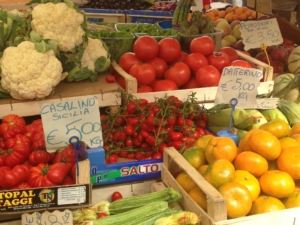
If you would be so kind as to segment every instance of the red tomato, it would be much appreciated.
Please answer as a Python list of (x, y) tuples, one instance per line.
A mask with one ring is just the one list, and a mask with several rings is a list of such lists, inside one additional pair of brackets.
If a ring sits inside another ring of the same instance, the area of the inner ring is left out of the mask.
[(144, 93), (153, 92), (153, 90), (150, 86), (146, 85), (142, 85), (142, 86), (138, 88), (137, 93)]
[(231, 62), (238, 59), (239, 57), (236, 50), (231, 47), (223, 47), (219, 49), (218, 52), (221, 52), (226, 54), (229, 58), (230, 62)]
[(1, 173), (0, 177), (1, 181), (0, 187), (7, 188), (9, 189), (15, 186), (21, 182), (26, 182), (30, 175), (30, 166), (24, 164), (22, 165), (17, 165), (12, 168), (11, 168), (7, 166), (1, 167), (0, 173)]
[(154, 159), (161, 159), (163, 156), (161, 152), (157, 152), (151, 157)]
[(189, 69), (188, 65), (182, 62), (177, 62), (165, 72), (165, 79), (171, 80), (175, 82), (179, 88), (180, 87), (182, 86), (189, 81), (191, 74), (190, 67)]
[(123, 197), (121, 193), (119, 192), (113, 192), (112, 196), (111, 197), (111, 201), (113, 202), (119, 199), (122, 199)]
[(171, 146), (172, 146), (177, 150), (179, 151), (182, 147), (184, 144), (184, 142), (180, 140), (176, 141), (173, 141)]
[(107, 83), (114, 83), (116, 79), (115, 76), (111, 75), (110, 75), (105, 78), (105, 79)]
[(144, 159), (144, 155), (140, 152), (136, 152), (135, 154), (135, 158), (136, 160), (140, 160)]
[(162, 153), (163, 153), (164, 150), (168, 147), (166, 143), (161, 143), (158, 147), (158, 151)]
[(165, 71), (168, 69), (168, 65), (166, 61), (164, 59), (157, 57), (151, 59), (146, 61), (146, 63), (148, 63), (152, 65), (155, 69), (156, 73), (156, 78), (158, 79), (162, 79), (164, 76)]
[(247, 68), (253, 68), (251, 64), (244, 60), (236, 60), (232, 62), (231, 62), (230, 66), (235, 66)]
[(208, 65), (208, 61), (206, 57), (201, 53), (192, 53), (185, 58), (184, 63), (186, 63), (193, 72), (196, 72), (198, 68), (199, 68), (205, 65)]
[(133, 52), (128, 52), (124, 54), (120, 57), (120, 58), (118, 63), (122, 69), (128, 73), (130, 69), (134, 64), (138, 64), (142, 62)]
[(30, 164), (35, 166), (36, 165), (40, 164), (41, 163), (48, 163), (50, 160), (50, 154), (45, 150), (35, 150), (31, 152), (29, 156), (29, 160)]
[(217, 86), (221, 77), (221, 75), (219, 71), (213, 66), (212, 65), (208, 65), (200, 68), (196, 71), (196, 75), (195, 75), (197, 83), (199, 87), (210, 87)]
[(154, 67), (150, 64), (149, 63), (145, 63), (143, 64), (136, 64), (132, 66), (129, 72), (129, 74), (136, 78), (139, 85), (151, 85), (151, 83), (155, 80), (156, 76), (156, 72)]
[(207, 57), (209, 65), (211, 65), (218, 69), (221, 74), (222, 72), (224, 67), (229, 66), (230, 62), (230, 60), (228, 56), (224, 53), (220, 52), (214, 52)]
[(178, 90), (178, 86), (177, 85), (174, 81), (170, 80), (161, 80), (157, 81), (154, 85), (153, 90), (155, 92), (165, 91), (169, 91)]
[(105, 213), (100, 213), (97, 215), (97, 219), (103, 218), (107, 216), (109, 216)]
[(148, 60), (153, 58), (156, 57), (159, 51), (159, 47), (157, 41), (153, 37), (147, 36), (140, 36), (135, 42), (133, 46), (133, 50), (135, 54), (139, 59), (144, 60)]
[(128, 136), (132, 136), (134, 132), (134, 130), (133, 126), (129, 125), (128, 124), (125, 128), (125, 132)]
[(174, 60), (174, 64), (176, 62), (184, 62), (185, 58), (189, 55), (187, 52), (181, 51), (180, 57), (175, 61)]
[(190, 44), (190, 52), (193, 53), (201, 53), (204, 55), (209, 55), (213, 53), (215, 49), (215, 43), (213, 39), (208, 36), (202, 36), (193, 39)]
[(173, 141), (179, 141), (183, 139), (183, 134), (181, 132), (177, 132), (173, 131), (175, 132), (170, 132), (169, 134), (169, 138)]
[(184, 84), (181, 88), (184, 89), (191, 89), (198, 88), (198, 86), (195, 76), (191, 76), (188, 82)]
[(179, 41), (173, 38), (165, 38), (161, 40), (160, 40), (158, 44), (159, 48), (158, 57), (162, 58), (163, 59), (168, 63), (174, 62), (176, 60), (181, 56), (181, 47)]

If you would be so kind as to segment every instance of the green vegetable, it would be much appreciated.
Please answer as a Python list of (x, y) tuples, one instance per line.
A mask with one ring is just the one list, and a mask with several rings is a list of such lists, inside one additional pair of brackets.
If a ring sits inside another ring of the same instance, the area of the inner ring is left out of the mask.
[(170, 203), (178, 202), (182, 197), (181, 193), (178, 191), (172, 188), (167, 188), (163, 190), (158, 192), (154, 192), (142, 195), (135, 196), (127, 198), (119, 199), (118, 201), (112, 202), (109, 206), (109, 210), (110, 214), (116, 214), (120, 213), (125, 212), (132, 209), (148, 204), (152, 202), (163, 201)]
[[(93, 225), (122, 225), (126, 223), (130, 223), (130, 222), (138, 217), (142, 217), (154, 215), (160, 212), (163, 212), (168, 209), (168, 202), (164, 201), (155, 201), (157, 202), (148, 203), (148, 204), (132, 210), (128, 211), (115, 215), (111, 215), (94, 221)], [(117, 202), (120, 200), (116, 201)]]
[(5, 91), (1, 85), (0, 86), (0, 99), (8, 99), (12, 98), (10, 94), (9, 93), (8, 91), (7, 93), (6, 89)]
[(119, 59), (124, 53), (128, 52), (132, 52), (134, 40), (134, 35), (131, 33), (126, 31), (122, 31), (118, 32), (119, 31), (99, 30), (89, 30), (87, 34), (89, 37), (101, 39), (106, 45), (110, 54), (110, 58), (116, 61), (117, 63)]
[(138, 23), (130, 23), (126, 24), (116, 24), (117, 31), (124, 31), (134, 33), (148, 33), (154, 31), (156, 31), (161, 28), (160, 26), (156, 24)]
[(285, 115), (288, 120), (290, 125), (292, 126), (300, 122), (300, 105), (294, 102), (293, 102), (286, 100), (280, 99), (278, 103), (278, 109)]

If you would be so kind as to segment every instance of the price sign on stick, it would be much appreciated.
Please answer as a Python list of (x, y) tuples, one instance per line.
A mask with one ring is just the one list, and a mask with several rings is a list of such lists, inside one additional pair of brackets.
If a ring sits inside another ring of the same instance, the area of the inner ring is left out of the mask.
[(264, 76), (261, 70), (249, 68), (235, 67), (230, 66), (224, 68), (222, 74), (217, 91), (215, 102), (217, 104), (225, 103), (229, 103), (232, 98), (235, 98), (239, 101), (237, 106), (241, 107), (245, 107), (248, 105), (253, 105), (256, 101), (257, 89), (260, 83), (260, 79)]
[(249, 21), (241, 21), (240, 26), (241, 37), (242, 37), (244, 45), (245, 45), (244, 49), (247, 50), (254, 48), (260, 48), (261, 44), (265, 44), (267, 46), (278, 45), (282, 43), (283, 39), (276, 18), (272, 18), (272, 19), (261, 20)]
[(102, 136), (100, 117), (98, 102), (96, 98), (92, 96), (87, 96), (89, 97), (79, 98), (75, 100), (67, 100), (59, 101), (42, 105), (40, 111), (43, 123), (45, 140), (47, 149), (51, 150), (63, 147), (69, 144), (69, 139), (73, 136), (77, 136), (80, 141), (84, 141), (89, 147), (97, 147), (102, 146), (103, 141)]

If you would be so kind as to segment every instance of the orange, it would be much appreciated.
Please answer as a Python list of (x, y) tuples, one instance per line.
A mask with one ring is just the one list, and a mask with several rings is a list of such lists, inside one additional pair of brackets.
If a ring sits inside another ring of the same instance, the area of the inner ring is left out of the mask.
[(225, 15), (225, 19), (229, 22), (232, 22), (233, 20), (233, 13), (228, 13)]
[(181, 187), (187, 192), (188, 192), (194, 188), (196, 187), (196, 185), (194, 181), (189, 177), (189, 175), (184, 172), (181, 172), (176, 178), (176, 180)]
[(292, 179), (300, 179), (300, 147), (298, 146), (294, 146), (286, 148), (281, 152), (281, 153), (277, 160), (277, 165), (279, 169), (288, 173), (294, 178)]
[(234, 177), (235, 169), (232, 163), (229, 161), (225, 159), (219, 159), (208, 165), (208, 166), (203, 176), (209, 183), (217, 189), (218, 188), (222, 185), (229, 182), (233, 181)]
[(270, 196), (265, 195), (261, 195), (252, 203), (252, 207), (250, 212), (249, 215), (261, 214), (263, 213), (272, 212), (285, 209), (285, 207), (283, 203), (277, 198)]
[(238, 8), (235, 10), (235, 14), (240, 15), (244, 12), (243, 9), (244, 8)]
[(232, 10), (235, 12), (238, 8), (239, 10), (239, 7), (238, 6), (234, 6)]
[(246, 6), (245, 6), (240, 7), (244, 10), (242, 11), (245, 12), (249, 10)]
[(284, 199), (282, 201), (286, 208), (292, 208), (299, 207), (300, 205), (300, 191), (299, 189), (295, 189), (293, 193), (291, 195)]
[(248, 16), (244, 13), (243, 12), (240, 16), (240, 19), (243, 20), (247, 20)]
[(260, 129), (267, 131), (274, 135), (275, 137), (280, 138), (288, 136), (288, 135), (290, 132), (290, 128), (289, 124), (285, 121), (279, 118), (275, 118), (277, 119), (273, 119), (266, 123), (261, 125), (259, 128)]
[(251, 15), (252, 18), (256, 18), (257, 14), (254, 10)]
[(290, 137), (284, 137), (279, 139), (281, 146), (281, 148), (282, 150), (288, 147), (296, 146), (300, 146), (300, 143), (294, 139)]
[(240, 20), (240, 16), (236, 14), (234, 14), (232, 18), (234, 20)]
[(251, 151), (251, 148), (250, 148), (248, 140), (251, 134), (257, 131), (259, 129), (251, 129), (248, 133), (244, 135), (242, 139), (240, 141), (238, 147), (239, 147), (241, 151)]
[(212, 135), (203, 135), (194, 142), (194, 146), (198, 146), (197, 147), (205, 149), (210, 140), (215, 136)]
[(219, 12), (219, 10), (217, 9), (212, 9), (212, 13), (216, 16), (218, 16)]
[(295, 189), (300, 189), (300, 180), (295, 180), (295, 185), (296, 185)]
[(225, 184), (224, 184), (218, 189), (221, 194), (226, 200), (227, 210), (227, 214), (228, 218), (235, 218), (242, 217), (247, 215), (251, 209), (252, 205), (252, 201), (250, 193), (247, 188), (243, 185), (239, 183), (235, 182), (230, 182)]
[(225, 11), (227, 13), (225, 14), (230, 13), (233, 11), (233, 8), (231, 7), (227, 7)]
[(189, 196), (204, 210), (206, 211), (207, 209), (207, 203), (206, 194), (198, 187), (196, 187), (194, 188), (188, 192)]
[(295, 134), (290, 137), (292, 138), (298, 142), (300, 143), (300, 134)]
[(245, 10), (244, 15), (246, 15), (247, 19), (250, 15), (251, 17), (251, 12), (250, 11), (246, 11)]
[(226, 12), (224, 11), (219, 11), (218, 16), (220, 18), (224, 18), (226, 14)]
[(300, 134), (300, 123), (298, 123), (294, 125), (291, 129), (289, 135), (290, 137), (296, 134)]
[(250, 193), (251, 199), (253, 201), (259, 196), (260, 192), (260, 185), (258, 179), (252, 175), (252, 174), (247, 171), (243, 170), (236, 170), (235, 173), (235, 177), (233, 181), (243, 185), (247, 188)]
[(258, 154), (254, 152), (250, 151), (246, 151), (238, 154), (235, 159), (234, 164), (236, 170), (243, 170), (247, 171), (256, 177), (259, 177), (268, 170), (268, 162), (265, 158)]
[(199, 173), (203, 176), (205, 172), (208, 167), (208, 164), (207, 164), (200, 166), (198, 170)]
[(209, 163), (213, 162), (214, 160), (221, 159), (226, 159), (231, 162), (234, 160), (237, 154), (237, 147), (235, 143), (231, 138), (227, 137), (213, 137), (209, 142), (206, 148), (205, 149), (205, 154), (206, 158)]
[(183, 152), (182, 156), (196, 169), (197, 169), (202, 165), (206, 164), (207, 163), (205, 155), (205, 150), (203, 148), (199, 148), (199, 147), (194, 146), (189, 148), (184, 152)]
[(214, 13), (210, 12), (207, 12), (205, 15), (210, 18), (213, 19), (215, 17)]
[(248, 141), (249, 141), (249, 145), (252, 150), (253, 151), (261, 155), (268, 160), (273, 160), (279, 157), (279, 156), (281, 152), (281, 145), (279, 141), (274, 135), (267, 131), (259, 129), (259, 130), (251, 134)]
[(294, 192), (295, 188), (295, 183), (292, 177), (287, 173), (283, 171), (277, 170), (272, 170), (265, 172), (259, 179), (259, 184), (260, 182), (261, 189), (264, 194), (278, 198), (285, 198), (292, 194)]

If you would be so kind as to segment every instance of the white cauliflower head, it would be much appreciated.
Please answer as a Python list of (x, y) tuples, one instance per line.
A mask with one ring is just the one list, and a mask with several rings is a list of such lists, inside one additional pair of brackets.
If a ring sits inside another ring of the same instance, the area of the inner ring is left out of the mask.
[(40, 4), (34, 7), (32, 11), (32, 18), (31, 25), (32, 29), (42, 36), (44, 40), (45, 39), (52, 39), (57, 41), (59, 50), (65, 52), (73, 50), (77, 46), (83, 44), (83, 36), (85, 32), (81, 26), (84, 21), (84, 15), (80, 13), (75, 9), (62, 2), (55, 4), (52, 3)]
[(108, 58), (108, 52), (105, 48), (102, 41), (98, 39), (96, 39), (88, 38), (88, 44), (85, 49), (83, 55), (81, 59), (81, 68), (83, 68), (87, 67), (89, 70), (94, 71), (95, 71), (95, 61), (102, 56), (103, 56), (106, 58)]
[(9, 47), (4, 50), (3, 55), (0, 61), (1, 73), (1, 86), (10, 93), (13, 98), (21, 100), (30, 99), (43, 98), (51, 94), (53, 89), (61, 80), (62, 72), (63, 70), (61, 62), (57, 59), (53, 50), (49, 50), (44, 53), (37, 52), (34, 43), (27, 41), (25, 41), (20, 43), (17, 47)]

